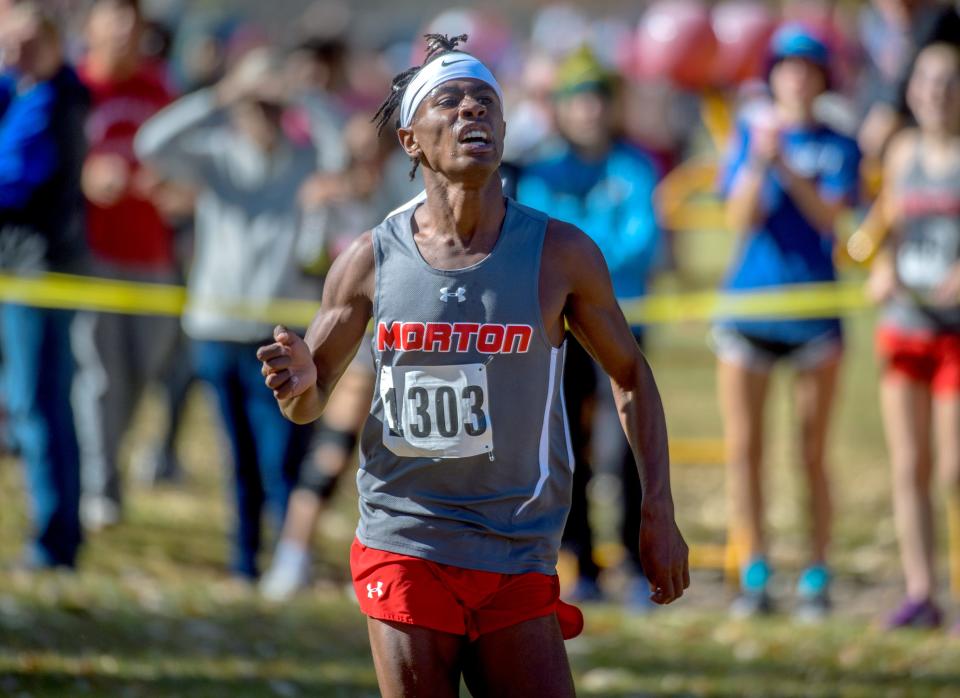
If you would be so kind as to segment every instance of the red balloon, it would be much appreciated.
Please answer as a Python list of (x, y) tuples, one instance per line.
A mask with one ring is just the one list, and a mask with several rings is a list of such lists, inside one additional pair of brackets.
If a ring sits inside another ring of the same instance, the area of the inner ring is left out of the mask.
[(661, 0), (651, 4), (641, 19), (637, 32), (635, 58), (638, 77), (648, 79), (665, 78), (682, 87), (693, 90), (703, 89), (711, 84), (713, 76), (712, 63), (716, 49), (716, 39), (711, 24), (709, 11), (704, 4), (695, 0)]
[(769, 42), (777, 26), (777, 19), (766, 3), (753, 0), (727, 0), (714, 6), (711, 14), (712, 26), (717, 42), (717, 48), (714, 60), (714, 80), (716, 84), (726, 86), (737, 84), (753, 78), (762, 77), (768, 52)]

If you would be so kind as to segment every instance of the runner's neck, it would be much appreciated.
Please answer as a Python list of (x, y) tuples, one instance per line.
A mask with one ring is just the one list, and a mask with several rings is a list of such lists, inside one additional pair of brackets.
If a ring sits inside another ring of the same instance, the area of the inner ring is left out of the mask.
[(469, 188), (458, 183), (425, 174), (426, 201), (416, 214), (417, 226), (420, 234), (428, 236), (457, 237), (465, 247), (469, 247), (471, 241), (476, 235), (499, 230), (506, 211), (500, 179), (495, 173), (482, 188)]

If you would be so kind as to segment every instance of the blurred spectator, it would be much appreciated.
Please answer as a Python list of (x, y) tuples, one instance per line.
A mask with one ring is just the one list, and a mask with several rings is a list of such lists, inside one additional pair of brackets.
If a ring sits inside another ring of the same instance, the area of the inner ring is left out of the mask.
[(347, 47), (339, 38), (317, 38), (307, 40), (297, 45), (288, 56), (286, 67), (292, 95), (299, 109), (288, 110), (285, 115), (285, 125), (289, 132), (310, 140), (318, 153), (318, 169), (337, 173), (347, 165), (347, 155), (341, 132), (346, 119), (351, 110), (346, 90), (345, 66)]
[(960, 505), (960, 50), (943, 42), (923, 49), (916, 62), (906, 95), (918, 127), (897, 134), (886, 155), (883, 202), (892, 233), (872, 269), (870, 291), (873, 298), (885, 306), (876, 339), (883, 364), (882, 405), (893, 475), (893, 500), (907, 599), (887, 620), (889, 627), (937, 627), (943, 619), (936, 601), (934, 521), (929, 485), (935, 460), (943, 488), (955, 511)]
[(862, 51), (856, 37), (857, 12), (859, 3), (846, 3), (835, 0), (785, 0), (781, 7), (782, 23), (799, 25), (804, 27), (826, 45), (830, 54), (830, 89), (832, 94), (843, 94), (853, 87), (852, 72), (856, 70), (862, 60)]
[(165, 68), (170, 58), (173, 42), (173, 34), (171, 28), (163, 22), (153, 19), (144, 19), (142, 34), (140, 41), (140, 51), (146, 61)]
[(584, 229), (599, 245), (610, 268), (616, 294), (621, 299), (636, 298), (645, 294), (650, 272), (657, 263), (661, 242), (651, 199), (657, 176), (649, 156), (620, 138), (616, 105), (617, 77), (598, 63), (589, 50), (584, 49), (571, 55), (560, 65), (554, 96), (555, 117), (560, 135), (543, 157), (525, 165), (518, 189), (518, 196), (522, 202), (541, 207), (553, 216), (573, 223)]
[(224, 75), (226, 59), (226, 43), (232, 28), (231, 23), (208, 15), (191, 13), (183, 17), (175, 34), (171, 52), (171, 61), (170, 68), (174, 84), (180, 93), (189, 93), (214, 84)]
[(873, 162), (879, 162), (890, 139), (909, 117), (905, 95), (907, 82), (916, 53), (928, 44), (939, 41), (960, 44), (960, 17), (955, 3), (941, 3), (936, 0), (873, 0), (872, 7), (866, 8), (862, 14), (860, 37), (868, 60), (862, 78), (861, 102), (865, 105), (866, 112), (858, 139), (865, 158)]
[(270, 392), (264, 390), (255, 348), (271, 335), (272, 327), (259, 319), (276, 298), (317, 297), (317, 290), (303, 280), (296, 252), (301, 220), (296, 195), (317, 166), (315, 150), (291, 142), (281, 128), (284, 96), (280, 62), (269, 50), (260, 48), (247, 53), (221, 83), (182, 98), (146, 122), (136, 138), (137, 155), (154, 164), (168, 176), (192, 182), (198, 187), (195, 258), (188, 281), (188, 304), (183, 321), (187, 334), (195, 341), (197, 373), (214, 388), (232, 448), (236, 521), (233, 572), (245, 579), (256, 578), (262, 508), (265, 499), (278, 532), (283, 524), (288, 501), (309, 439), (310, 428), (292, 424), (281, 415)]
[[(161, 183), (140, 165), (133, 151), (133, 140), (139, 126), (171, 100), (156, 65), (145, 62), (140, 51), (143, 23), (138, 0), (95, 0), (86, 22), (87, 53), (78, 70), (93, 99), (86, 129), (91, 144), (81, 179), (87, 200), (88, 238), (93, 258), (92, 269), (94, 276), (150, 283), (172, 283), (178, 281), (173, 249), (173, 231), (152, 201)], [(83, 495), (80, 512), (85, 527), (93, 531), (119, 522), (122, 510), (122, 487), (118, 460), (120, 444), (146, 386), (160, 375), (169, 361), (179, 333), (177, 318), (107, 313), (81, 313), (75, 322), (74, 347), (79, 365), (74, 400), (81, 453)]]
[[(179, 357), (190, 352), (190, 342), (178, 319), (175, 323), (175, 340), (159, 375), (154, 377), (153, 387), (160, 400), (165, 419), (160, 418), (159, 430), (152, 435), (153, 439), (144, 439), (134, 444), (130, 454), (130, 471), (139, 482), (148, 486), (181, 483), (184, 477), (184, 469), (177, 452), (181, 430), (184, 426), (187, 402), (196, 378), (191, 361), (180, 361)], [(193, 233), (193, 214), (195, 207), (196, 193), (192, 186), (161, 179), (154, 171), (150, 176), (156, 176), (152, 199), (173, 230), (174, 266), (177, 283), (183, 285), (192, 261)]]
[[(375, 376), (369, 342), (365, 342), (341, 379), (316, 427), (311, 453), (304, 464), (297, 487), (292, 495), (282, 535), (271, 566), (260, 583), (263, 595), (273, 601), (285, 600), (309, 582), (310, 547), (320, 515), (328, 505), (342, 474), (350, 463), (359, 431), (367, 417)], [(349, 119), (343, 131), (343, 140), (350, 157), (350, 164), (344, 172), (316, 174), (301, 190), (300, 202), (320, 227), (319, 238), (324, 248), (321, 258), (323, 269), (361, 233), (379, 224), (390, 211), (419, 192), (421, 183), (408, 177), (409, 162), (399, 149), (392, 129), (379, 138), (367, 114), (359, 113)]]
[(630, 142), (639, 145), (653, 159), (659, 173), (668, 173), (681, 162), (691, 143), (697, 135), (700, 127), (700, 102), (688, 93), (678, 90), (667, 82), (650, 82), (640, 80), (626, 83), (623, 90), (624, 136)]
[(509, 112), (506, 118), (510, 126), (505, 137), (504, 160), (517, 162), (536, 157), (539, 149), (555, 135), (555, 126), (553, 118), (553, 103), (552, 99), (556, 67), (552, 58), (543, 53), (533, 53), (527, 57), (518, 87), (507, 105)]
[[(83, 203), (79, 185), (85, 142), (83, 127), (89, 96), (72, 69), (64, 63), (61, 40), (53, 20), (36, 5), (26, 2), (0, 13), (0, 46), (4, 63), (0, 81), (0, 267), (23, 275), (48, 271), (75, 271), (83, 253)], [(80, 484), (79, 459), (70, 398), (75, 363), (70, 351), (69, 330), (73, 315), (71, 311), (6, 304), (0, 310), (0, 338), (4, 360), (6, 397), (13, 433), (26, 468), (34, 537), (23, 562), (30, 568), (74, 565), (81, 540), (79, 516)]]
[[(833, 258), (835, 219), (844, 206), (856, 203), (859, 154), (855, 143), (815, 120), (814, 103), (829, 85), (829, 58), (826, 46), (799, 25), (785, 25), (772, 38), (768, 79), (774, 102), (766, 108), (753, 108), (739, 125), (721, 179), (730, 225), (740, 236), (738, 250), (723, 287), (735, 291), (836, 280)], [(810, 560), (799, 581), (797, 615), (808, 620), (822, 617), (830, 608), (827, 553), (830, 537), (831, 501), (824, 459), (826, 439), (842, 350), (841, 325), (837, 318), (801, 320), (744, 319), (723, 317), (714, 329), (713, 340), (719, 361), (718, 388), (725, 437), (734, 531), (746, 554), (741, 571), (741, 593), (731, 610), (740, 616), (772, 611), (769, 589), (771, 573), (763, 524), (762, 463), (764, 408), (772, 367), (784, 358), (796, 369), (796, 414), (799, 421), (799, 451), (809, 487), (812, 524)]]
[[(657, 172), (648, 156), (619, 138), (615, 110), (615, 79), (585, 47), (567, 58), (559, 65), (554, 103), (556, 122), (561, 139), (549, 154), (523, 168), (518, 181), (517, 200), (580, 227), (598, 244), (608, 265), (618, 299), (625, 300), (642, 296), (663, 245), (652, 202)], [(592, 359), (574, 338), (570, 336), (564, 380), (565, 399), (570, 419), (575, 462), (573, 502), (563, 542), (577, 554), (580, 578), (573, 595), (582, 599), (599, 598), (598, 569), (593, 559), (586, 490), (592, 472), (588, 460), (593, 405), (597, 392), (596, 371)], [(621, 473), (625, 508), (621, 529), (622, 541), (628, 553), (633, 581), (628, 594), (630, 601), (643, 606), (650, 592), (642, 575), (639, 558), (640, 484), (634, 457), (624, 442)], [(633, 327), (635, 338), (642, 344), (642, 328)]]
[(305, 183), (299, 194), (300, 205), (310, 217), (310, 237), (302, 236), (300, 258), (314, 260), (311, 265), (314, 270), (324, 272), (333, 258), (346, 249), (356, 236), (380, 223), (387, 213), (419, 192), (421, 188), (419, 182), (409, 177), (410, 163), (402, 154), (393, 134), (378, 136), (368, 114), (360, 112), (350, 117), (340, 131), (340, 138), (349, 158), (347, 168), (337, 172), (321, 172), (314, 175)]

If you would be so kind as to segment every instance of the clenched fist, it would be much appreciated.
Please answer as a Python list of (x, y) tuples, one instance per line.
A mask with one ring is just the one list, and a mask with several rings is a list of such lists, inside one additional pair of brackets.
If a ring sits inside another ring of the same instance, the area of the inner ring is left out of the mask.
[(317, 374), (310, 349), (303, 339), (283, 326), (279, 324), (274, 330), (274, 343), (260, 347), (257, 351), (257, 357), (262, 363), (262, 372), (267, 386), (278, 400), (284, 400), (300, 396), (316, 383)]

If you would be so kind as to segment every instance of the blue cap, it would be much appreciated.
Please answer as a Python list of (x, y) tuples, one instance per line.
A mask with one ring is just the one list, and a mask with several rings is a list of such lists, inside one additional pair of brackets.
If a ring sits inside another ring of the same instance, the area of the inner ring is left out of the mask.
[(788, 58), (797, 58), (809, 61), (820, 68), (823, 73), (827, 89), (832, 85), (832, 78), (829, 62), (829, 50), (825, 44), (805, 27), (799, 24), (786, 24), (777, 30), (771, 39), (766, 69), (766, 76), (768, 81), (774, 66), (781, 61)]
[(816, 64), (826, 70), (829, 63), (829, 50), (825, 44), (802, 25), (794, 24), (788, 24), (781, 27), (772, 37), (770, 46), (771, 64), (787, 58), (801, 58)]

